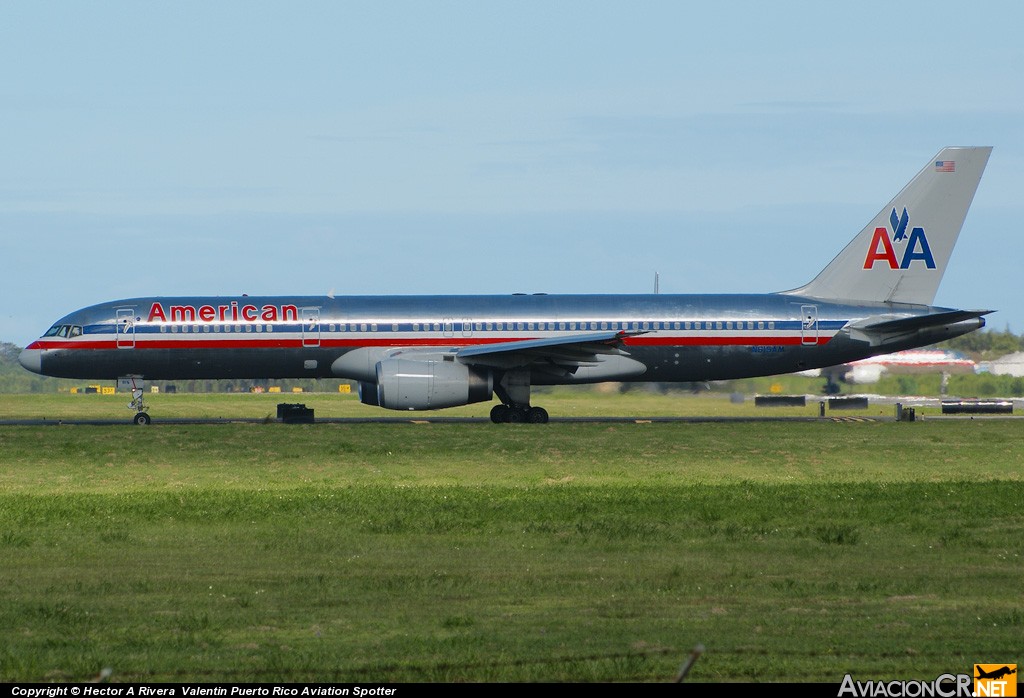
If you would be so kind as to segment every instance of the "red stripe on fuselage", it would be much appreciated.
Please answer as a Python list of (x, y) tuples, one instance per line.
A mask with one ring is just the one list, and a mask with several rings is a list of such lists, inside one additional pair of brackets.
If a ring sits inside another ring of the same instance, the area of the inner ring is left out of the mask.
[[(344, 339), (322, 338), (315, 344), (308, 338), (243, 337), (226, 339), (193, 338), (179, 335), (180, 339), (149, 339), (137, 337), (133, 347), (127, 346), (120, 347), (122, 351), (156, 349), (251, 349), (304, 348), (415, 347), (433, 347), (446, 348), (485, 345), (499, 345), (503, 343), (544, 339), (544, 337), (488, 338), (458, 337), (404, 338), (375, 338)], [(663, 336), (640, 335), (622, 339), (625, 346), (791, 346), (827, 344), (833, 336), (804, 337), (796, 336)], [(115, 340), (101, 341), (77, 340), (37, 340), (29, 345), (28, 349), (50, 350), (111, 350), (120, 348)]]

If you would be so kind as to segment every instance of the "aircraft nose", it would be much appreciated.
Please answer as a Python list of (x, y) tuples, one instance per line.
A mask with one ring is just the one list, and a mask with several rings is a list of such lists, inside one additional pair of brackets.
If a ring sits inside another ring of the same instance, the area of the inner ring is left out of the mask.
[(42, 350), (38, 349), (32, 349), (26, 348), (19, 353), (19, 362), (24, 368), (37, 374), (41, 373), (41, 360)]

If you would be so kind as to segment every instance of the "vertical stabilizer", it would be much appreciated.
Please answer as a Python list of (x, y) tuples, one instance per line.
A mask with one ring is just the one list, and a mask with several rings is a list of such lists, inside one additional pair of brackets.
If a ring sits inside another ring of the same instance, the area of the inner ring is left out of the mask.
[(837, 257), (809, 284), (785, 293), (829, 300), (875, 302), (894, 302), (930, 305), (933, 301), (992, 149), (988, 147), (947, 147), (938, 153), (890, 203), (886, 205)]

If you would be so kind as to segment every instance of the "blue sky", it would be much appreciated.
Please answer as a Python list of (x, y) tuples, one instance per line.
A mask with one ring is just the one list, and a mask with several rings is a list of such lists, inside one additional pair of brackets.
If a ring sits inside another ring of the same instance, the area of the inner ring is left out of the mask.
[(585, 292), (646, 292), (659, 271), (662, 292), (762, 292), (797, 287), (811, 278), (944, 145), (993, 145), (993, 154), (936, 302), (957, 307), (997, 309), (991, 325), (1024, 331), (1021, 291), (1024, 146), (1024, 7), (1017, 2), (716, 3), (348, 2), (3, 3), (0, 11), (0, 339), (25, 345), (63, 314), (91, 303), (144, 295)]

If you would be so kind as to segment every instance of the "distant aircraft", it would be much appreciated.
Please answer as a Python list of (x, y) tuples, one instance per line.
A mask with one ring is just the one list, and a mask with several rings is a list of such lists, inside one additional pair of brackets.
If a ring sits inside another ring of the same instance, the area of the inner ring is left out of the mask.
[(938, 372), (953, 374), (974, 373), (978, 371), (978, 365), (960, 352), (940, 349), (915, 349), (870, 357), (849, 363), (802, 372), (800, 374), (810, 376), (824, 376), (828, 381), (826, 393), (830, 385), (838, 391), (837, 380), (854, 384), (866, 384), (878, 382), (884, 373), (895, 373), (904, 374)]
[(930, 344), (981, 328), (988, 310), (958, 310), (931, 305), (991, 151), (991, 147), (946, 147), (811, 281), (795, 290), (761, 295), (582, 295), (291, 297), (143, 297), (95, 305), (66, 315), (20, 354), (21, 365), (37, 374), (84, 379), (134, 379), (136, 424), (151, 422), (141, 398), (144, 380), (278, 378), (338, 378), (358, 381), (361, 402), (395, 410), (430, 410), (499, 399), (491, 411), (491, 421), (545, 423), (549, 413), (530, 402), (531, 386), (626, 381), (707, 381), (789, 373), (856, 361), (871, 356)]

